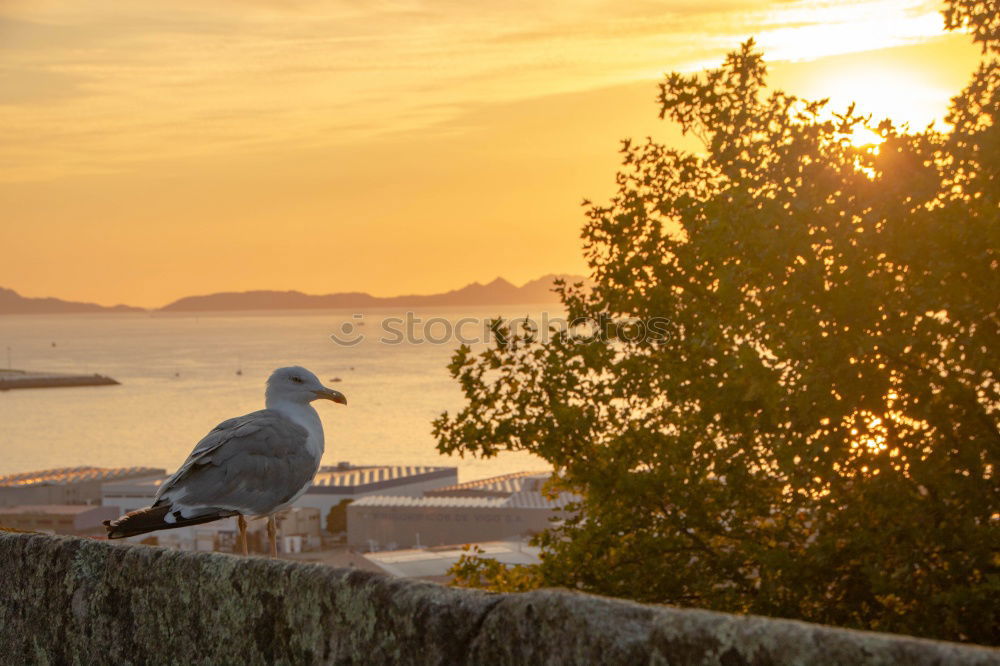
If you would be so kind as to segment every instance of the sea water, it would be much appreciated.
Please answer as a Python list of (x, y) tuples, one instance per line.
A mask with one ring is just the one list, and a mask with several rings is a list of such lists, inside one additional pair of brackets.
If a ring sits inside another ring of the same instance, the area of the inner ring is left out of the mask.
[(483, 322), (497, 315), (512, 317), (540, 314), (507, 307), (417, 313), (324, 311), (243, 312), (239, 313), (0, 315), (0, 364), (23, 370), (106, 374), (122, 385), (0, 391), (0, 474), (80, 465), (160, 467), (172, 472), (185, 458), (197, 441), (222, 420), (263, 408), (264, 381), (275, 367), (297, 364), (312, 370), (323, 382), (348, 396), (347, 408), (324, 400), (313, 403), (322, 418), (327, 439), (323, 464), (457, 465), (461, 482), (515, 471), (548, 469), (545, 462), (527, 453), (505, 453), (491, 459), (443, 456), (436, 450), (431, 423), (441, 412), (461, 410), (463, 398), (457, 382), (450, 377), (446, 366), (457, 345), (455, 326), (460, 324), (463, 338), (472, 341), (482, 338)]

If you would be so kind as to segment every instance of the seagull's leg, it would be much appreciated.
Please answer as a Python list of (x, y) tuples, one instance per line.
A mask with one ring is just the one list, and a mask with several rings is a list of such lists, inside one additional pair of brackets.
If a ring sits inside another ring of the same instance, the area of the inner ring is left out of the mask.
[(276, 524), (274, 514), (267, 517), (267, 530), (270, 547), (270, 554), (272, 559), (277, 559), (276, 532)]
[(238, 525), (240, 533), (240, 542), (244, 556), (248, 556), (247, 533), (247, 522), (245, 518), (242, 514), (238, 514)]

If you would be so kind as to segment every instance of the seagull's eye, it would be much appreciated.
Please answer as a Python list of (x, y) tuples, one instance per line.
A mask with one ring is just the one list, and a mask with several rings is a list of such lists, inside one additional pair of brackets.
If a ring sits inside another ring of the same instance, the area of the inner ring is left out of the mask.
[(303, 381), (300, 377), (294, 376), (290, 378), (292, 379), (291, 380), (296, 383), (302, 383)]

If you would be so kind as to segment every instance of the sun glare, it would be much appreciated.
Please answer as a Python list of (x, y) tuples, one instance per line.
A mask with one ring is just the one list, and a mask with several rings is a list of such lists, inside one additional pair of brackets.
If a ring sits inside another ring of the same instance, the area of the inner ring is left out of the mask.
[[(856, 103), (856, 111), (862, 114), (871, 114), (873, 125), (886, 117), (898, 124), (909, 124), (911, 129), (918, 130), (935, 121), (940, 122), (945, 114), (952, 91), (939, 90), (925, 82), (917, 73), (897, 68), (872, 67), (858, 68), (832, 72), (815, 82), (815, 89), (824, 91), (820, 96), (829, 98), (831, 110), (841, 112), (852, 103)], [(880, 143), (881, 139), (873, 132), (859, 132), (853, 142), (858, 145)]]
[(849, 137), (850, 143), (857, 147), (871, 147), (877, 155), (879, 149), (878, 146), (885, 140), (878, 133), (866, 128), (857, 128)]

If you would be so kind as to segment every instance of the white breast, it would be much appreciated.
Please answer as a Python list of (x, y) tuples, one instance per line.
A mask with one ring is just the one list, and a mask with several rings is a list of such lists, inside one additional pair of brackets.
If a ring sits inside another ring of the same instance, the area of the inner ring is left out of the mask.
[(277, 411), (305, 429), (308, 435), (305, 446), (314, 459), (318, 468), (325, 447), (324, 434), (321, 420), (315, 409), (309, 404), (299, 404), (283, 401), (268, 407)]
[[(324, 450), (325, 444), (322, 423), (318, 414), (312, 406), (286, 402), (281, 402), (267, 407), (278, 411), (308, 431), (305, 446), (314, 459), (315, 467), (318, 471)], [(304, 494), (312, 483), (307, 483), (285, 503), (275, 509), (274, 514), (290, 506), (300, 497)]]

